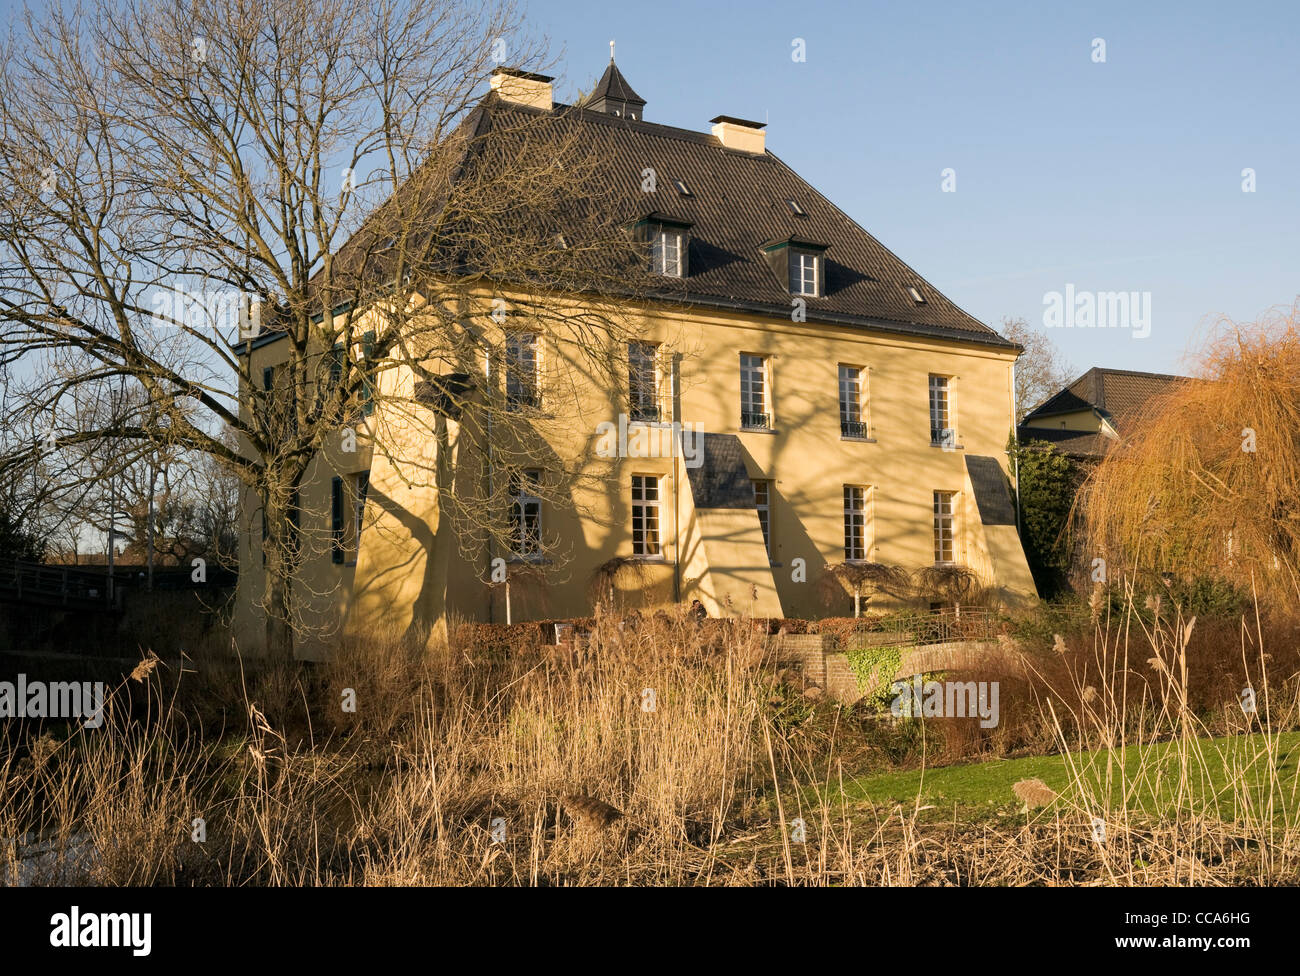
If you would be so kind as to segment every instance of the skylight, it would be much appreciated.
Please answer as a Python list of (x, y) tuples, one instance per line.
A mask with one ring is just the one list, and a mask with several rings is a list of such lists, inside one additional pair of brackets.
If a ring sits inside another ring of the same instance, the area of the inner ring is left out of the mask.
[(797, 216), (807, 216), (806, 212), (797, 201), (788, 198), (786, 202), (792, 213)]
[(926, 300), (920, 291), (916, 286), (909, 286), (907, 290), (913, 300), (917, 304), (925, 304)]
[(681, 196), (688, 197), (693, 195), (689, 187), (681, 179), (674, 179), (672, 182)]

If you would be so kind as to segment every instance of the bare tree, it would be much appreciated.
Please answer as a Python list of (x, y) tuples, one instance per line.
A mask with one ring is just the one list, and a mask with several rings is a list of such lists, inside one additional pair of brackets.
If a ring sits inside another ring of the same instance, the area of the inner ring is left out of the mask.
[[(307, 467), (351, 424), (378, 456), (389, 450), (381, 425), (415, 426), (436, 450), (432, 461), (392, 457), (408, 482), (447, 490), (455, 473), (457, 441), (471, 441), (497, 465), (528, 458), (538, 442), (532, 420), (510, 399), (495, 368), (504, 358), (500, 313), (575, 347), (588, 380), (615, 381), (624, 304), (600, 295), (635, 296), (644, 261), (590, 177), (593, 161), (563, 114), (513, 111), (480, 93), (504, 51), (520, 67), (544, 67), (509, 0), (482, 8), (445, 0), (219, 0), (199, 6), (182, 0), (99, 0), (74, 13), (56, 3), (26, 16), (0, 62), (0, 224), (10, 229), (0, 246), (0, 360), (24, 378), (18, 410), (33, 433), (2, 459), (9, 469), (32, 464), (44, 453), (89, 452), (109, 443), (118, 469), (161, 449), (211, 457), (236, 474), (265, 516), (267, 645), (283, 657), (293, 653), (296, 571), (329, 536), (307, 530), (326, 521), (296, 510)], [(434, 537), (505, 544), (504, 487), (489, 477), (483, 490), (448, 495)], [(249, 339), (278, 334), (287, 352), (270, 385), (252, 374)], [(115, 386), (129, 390), (128, 407), (103, 396)]]
[(1027, 413), (1064, 387), (1074, 378), (1074, 369), (1064, 358), (1059, 349), (1043, 331), (1032, 328), (1024, 318), (1004, 317), (999, 330), (1002, 336), (1022, 346), (1023, 350), (1015, 365), (1016, 423), (1020, 422)]

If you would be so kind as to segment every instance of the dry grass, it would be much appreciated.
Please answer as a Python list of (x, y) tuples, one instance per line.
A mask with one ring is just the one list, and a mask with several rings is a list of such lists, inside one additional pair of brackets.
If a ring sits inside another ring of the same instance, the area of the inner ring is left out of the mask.
[[(577, 648), (452, 646), (432, 656), (414, 655), (395, 641), (377, 638), (351, 646), (325, 669), (251, 675), (206, 662), (179, 683), (161, 667), (114, 690), (105, 729), (32, 738), (0, 755), (0, 869), (8, 883), (340, 885), (365, 884), (543, 885), (1067, 884), (1278, 883), (1296, 879), (1300, 857), (1294, 813), (1242, 777), (1231, 818), (1184, 803), (1157, 817), (1134, 814), (1097, 792), (1095, 770), (1073, 769), (1070, 784), (1033, 811), (940, 819), (922, 803), (877, 806), (846, 802), (844, 760), (856, 750), (850, 714), (831, 704), (810, 704), (776, 682), (766, 656), (766, 633), (746, 620), (699, 622), (684, 612), (642, 618), (601, 615)], [(1190, 709), (1185, 662), (1194, 629), (1170, 625), (1153, 636), (1165, 665), (1161, 694), (1132, 703), (1152, 715), (1136, 720), (1123, 712), (1123, 683), (1089, 671), (1090, 711), (1062, 722), (1060, 699), (1043, 699), (1041, 713), (1058, 750), (1107, 741), (1123, 746), (1134, 728), (1186, 744), (1173, 796), (1189, 796), (1198, 779), (1197, 750), (1206, 730)], [(1110, 797), (1126, 795), (1128, 771), (1119, 763), (1103, 777)], [(1274, 694), (1256, 724), (1286, 718)], [(1276, 787), (1276, 756), (1250, 754), (1246, 761), (1268, 764)], [(1105, 841), (1093, 840), (1093, 816), (1106, 819)], [(344, 688), (355, 695), (356, 712), (342, 709)], [(204, 840), (195, 841), (196, 818), (203, 818)]]

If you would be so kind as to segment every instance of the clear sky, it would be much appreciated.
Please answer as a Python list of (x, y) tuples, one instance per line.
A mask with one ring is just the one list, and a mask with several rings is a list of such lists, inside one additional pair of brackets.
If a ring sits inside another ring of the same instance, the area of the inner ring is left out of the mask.
[[(1300, 2), (858, 2), (612, 3), (607, 0), (533, 0), (527, 12), (533, 28), (549, 36), (559, 60), (556, 97), (567, 102), (580, 86), (588, 91), (608, 62), (610, 39), (617, 40), (617, 64), (643, 99), (646, 120), (705, 131), (718, 113), (769, 121), (767, 146), (961, 307), (990, 325), (1012, 315), (1044, 328), (1046, 296), (1053, 291), (1150, 293), (1150, 335), (1136, 319), (1119, 328), (1050, 328), (1048, 333), (1078, 370), (1095, 365), (1178, 373), (1203, 330), (1222, 315), (1246, 321), (1300, 298)], [(954, 170), (956, 192), (943, 192), (943, 170)], [(1255, 192), (1243, 192), (1243, 169), (1255, 173)], [(1105, 62), (1094, 61), (1097, 37), (1105, 41)], [(794, 60), (796, 38), (804, 40), (806, 61)]]

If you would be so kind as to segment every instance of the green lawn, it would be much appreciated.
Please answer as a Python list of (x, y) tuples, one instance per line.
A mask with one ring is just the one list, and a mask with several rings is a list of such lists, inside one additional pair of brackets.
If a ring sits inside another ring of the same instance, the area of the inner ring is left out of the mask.
[(1268, 757), (1269, 738), (1261, 735), (1192, 740), (1187, 749), (1187, 775), (1181, 774), (1184, 751), (1179, 743), (1166, 743), (1115, 750), (1032, 757), (913, 771), (880, 774), (845, 780), (843, 801), (851, 806), (911, 805), (933, 806), (936, 814), (1008, 813), (1022, 807), (1011, 786), (1022, 779), (1039, 778), (1062, 797), (1057, 804), (1078, 803), (1086, 809), (1127, 807), (1132, 812), (1167, 816), (1176, 810), (1210, 813), (1225, 821), (1269, 816), (1264, 810), (1272, 792), (1273, 818), (1295, 823), (1300, 791), (1296, 768), (1300, 753), (1300, 732), (1271, 736), (1274, 763)]

